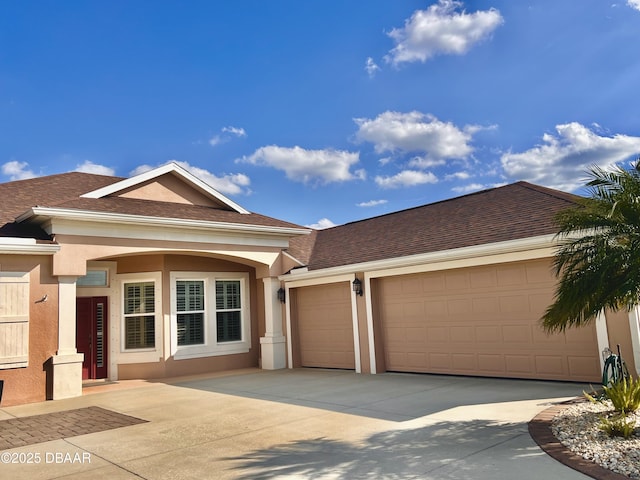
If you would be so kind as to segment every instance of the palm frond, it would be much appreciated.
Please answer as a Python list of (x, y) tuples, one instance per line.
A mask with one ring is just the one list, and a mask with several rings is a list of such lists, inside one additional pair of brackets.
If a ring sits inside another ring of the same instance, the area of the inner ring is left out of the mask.
[(554, 270), (559, 279), (553, 303), (547, 310), (542, 318), (543, 327), (548, 331), (563, 331), (569, 327), (577, 327), (590, 323), (605, 309), (616, 311), (625, 308), (630, 309), (640, 302), (640, 160), (629, 171), (621, 168), (606, 170), (596, 166), (590, 170), (591, 180), (586, 184), (591, 190), (591, 197), (581, 200), (578, 206), (560, 213), (556, 217), (559, 245), (553, 264)]

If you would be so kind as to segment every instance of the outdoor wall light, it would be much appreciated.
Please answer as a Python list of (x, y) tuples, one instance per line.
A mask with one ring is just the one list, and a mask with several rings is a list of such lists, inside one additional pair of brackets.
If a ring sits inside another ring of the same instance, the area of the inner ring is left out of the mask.
[(357, 278), (356, 277), (352, 283), (353, 290), (357, 295), (362, 296), (363, 294), (362, 282)]
[(277, 291), (277, 296), (278, 300), (282, 303), (285, 303), (286, 299), (286, 293), (285, 289), (281, 287)]

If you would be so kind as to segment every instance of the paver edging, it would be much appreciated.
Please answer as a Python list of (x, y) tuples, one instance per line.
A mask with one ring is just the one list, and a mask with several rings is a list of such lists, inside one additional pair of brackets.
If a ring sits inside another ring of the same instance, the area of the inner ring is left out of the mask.
[(534, 417), (528, 424), (528, 430), (531, 437), (540, 447), (543, 451), (556, 460), (573, 469), (598, 480), (629, 480), (629, 477), (604, 468), (596, 463), (586, 459), (576, 454), (567, 448), (556, 438), (551, 429), (552, 419), (560, 412), (578, 401), (578, 399), (561, 403), (548, 408), (544, 410)]

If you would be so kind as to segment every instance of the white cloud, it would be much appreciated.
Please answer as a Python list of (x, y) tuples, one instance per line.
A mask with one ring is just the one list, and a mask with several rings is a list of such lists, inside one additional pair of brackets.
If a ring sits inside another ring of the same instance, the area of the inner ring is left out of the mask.
[(244, 128), (229, 126), (221, 128), (222, 135), (220, 134), (214, 135), (209, 141), (210, 146), (215, 146), (230, 141), (233, 136), (241, 138), (248, 136)]
[(115, 170), (112, 168), (97, 164), (94, 163), (89, 160), (85, 160), (82, 164), (77, 165), (75, 171), (79, 172), (88, 173), (99, 175), (113, 176), (115, 174)]
[(378, 186), (385, 189), (408, 187), (429, 183), (435, 183), (438, 181), (436, 176), (430, 172), (424, 172), (412, 170), (405, 170), (393, 176), (388, 177), (379, 176), (375, 177), (375, 181)]
[(351, 152), (331, 149), (315, 150), (309, 150), (296, 146), (291, 148), (272, 145), (259, 148), (252, 154), (236, 160), (236, 162), (244, 162), (256, 165), (267, 166), (283, 171), (290, 180), (306, 183), (317, 182), (325, 184), (366, 178), (365, 170), (358, 170), (351, 172), (351, 167), (359, 162), (359, 152)]
[(33, 178), (37, 176), (32, 170), (28, 169), (28, 162), (10, 161), (3, 164), (1, 168), (2, 175), (8, 176), (11, 181), (28, 179)]
[(602, 136), (576, 122), (556, 126), (557, 135), (543, 134), (543, 143), (521, 153), (506, 153), (501, 156), (501, 163), (506, 174), (513, 179), (524, 180), (554, 188), (571, 191), (583, 185), (586, 171), (595, 164), (607, 168), (640, 153), (640, 137), (618, 134), (611, 136)]
[(451, 190), (457, 193), (468, 193), (481, 190), (485, 188), (486, 188), (484, 184), (474, 183), (463, 186), (453, 187)]
[(372, 207), (385, 204), (389, 202), (388, 201), (383, 199), (379, 200), (373, 200), (356, 204), (356, 206), (361, 207)]
[(374, 77), (376, 73), (376, 72), (380, 70), (380, 68), (374, 61), (372, 57), (368, 57), (366, 61), (365, 68), (366, 71), (370, 78)]
[(306, 225), (306, 227), (318, 230), (335, 227), (337, 225), (327, 218), (321, 218), (317, 223), (309, 225)]
[(246, 132), (243, 128), (237, 127), (230, 126), (222, 128), (222, 132), (227, 132), (232, 134), (238, 137), (245, 137), (247, 136)]
[(464, 54), (475, 44), (489, 37), (494, 30), (505, 21), (498, 10), (493, 9), (467, 14), (464, 10), (457, 12), (463, 6), (462, 2), (450, 0), (441, 0), (426, 9), (415, 11), (411, 17), (406, 20), (403, 28), (395, 28), (388, 34), (394, 41), (396, 45), (385, 58), (387, 62), (397, 65), (406, 62), (423, 62), (439, 54)]
[[(238, 173), (236, 174), (226, 174), (222, 176), (217, 176), (205, 169), (190, 165), (188, 162), (173, 160), (164, 163), (164, 164), (172, 162), (179, 165), (204, 182), (216, 190), (224, 194), (234, 195), (239, 194), (248, 194), (252, 191), (248, 188), (250, 185), (250, 179), (247, 175)], [(141, 165), (135, 168), (130, 174), (132, 176), (140, 174), (158, 167), (158, 166)]]
[(460, 172), (455, 172), (447, 175), (445, 176), (445, 180), (451, 180), (455, 179), (460, 180), (466, 180), (472, 177), (471, 176), (468, 172), (462, 171), (458, 171)]
[(636, 10), (640, 11), (640, 0), (628, 0), (627, 5)]
[(475, 125), (467, 126), (461, 129), (450, 122), (439, 121), (435, 116), (415, 111), (404, 113), (387, 111), (379, 115), (375, 119), (359, 118), (353, 119), (359, 128), (356, 134), (356, 139), (373, 143), (376, 153), (393, 152), (424, 152), (423, 156), (416, 157), (411, 161), (413, 166), (424, 168), (444, 163), (445, 159), (464, 159), (473, 152), (473, 148), (470, 144), (474, 132), (481, 128)]

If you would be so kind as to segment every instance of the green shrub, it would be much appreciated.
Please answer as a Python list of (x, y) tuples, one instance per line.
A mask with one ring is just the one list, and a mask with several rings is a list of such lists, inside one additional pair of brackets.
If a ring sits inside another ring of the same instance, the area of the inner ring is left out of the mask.
[(601, 419), (599, 428), (611, 437), (618, 436), (628, 439), (635, 433), (635, 421), (627, 418), (625, 414), (619, 414), (611, 417), (612, 418), (602, 417)]
[(603, 387), (606, 396), (612, 403), (615, 411), (622, 413), (634, 412), (640, 408), (640, 381), (632, 378), (624, 378), (614, 383), (608, 387)]

